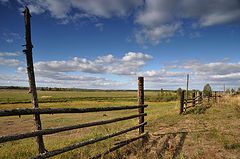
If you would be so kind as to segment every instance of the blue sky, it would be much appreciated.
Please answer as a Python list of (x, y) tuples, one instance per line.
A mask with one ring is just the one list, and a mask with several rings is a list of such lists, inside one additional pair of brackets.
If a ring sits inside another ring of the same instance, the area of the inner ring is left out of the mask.
[(24, 21), (21, 12), (26, 4), (29, 8), (31, 13), (33, 53), (35, 71), (36, 75), (37, 86), (112, 89), (137, 89), (137, 76), (145, 76), (145, 89), (170, 89), (185, 88), (186, 82), (186, 74), (190, 72), (190, 89), (202, 89), (206, 83), (210, 83), (214, 90), (223, 90), (223, 83), (228, 88), (240, 88), (240, 59), (239, 55), (240, 45), (240, 2), (236, 0), (223, 1), (219, 0), (143, 0), (45, 0), (0, 0), (0, 85), (9, 85), (28, 86), (25, 56), (22, 52), (24, 41)]

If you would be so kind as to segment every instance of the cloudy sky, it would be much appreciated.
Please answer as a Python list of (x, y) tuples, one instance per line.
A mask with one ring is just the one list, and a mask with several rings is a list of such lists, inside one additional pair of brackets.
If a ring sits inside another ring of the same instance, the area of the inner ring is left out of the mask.
[(24, 41), (24, 22), (22, 12), (23, 8), (26, 4), (31, 11), (33, 54), (35, 71), (36, 75), (37, 86), (58, 87), (94, 88), (103, 89), (137, 89), (137, 76), (145, 76), (145, 89), (169, 89), (186, 88), (186, 74), (190, 73), (190, 89), (202, 89), (206, 83), (210, 83), (214, 90), (222, 90), (225, 83), (227, 88), (240, 88), (240, 0), (234, 0), (0, 0), (0, 85), (7, 85), (28, 86), (28, 79), (26, 73), (26, 65), (25, 56), (22, 52)]

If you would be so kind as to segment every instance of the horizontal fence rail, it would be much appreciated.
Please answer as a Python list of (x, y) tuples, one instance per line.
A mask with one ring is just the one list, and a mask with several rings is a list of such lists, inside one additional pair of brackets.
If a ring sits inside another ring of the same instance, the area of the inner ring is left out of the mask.
[[(192, 92), (192, 98), (188, 98), (186, 99), (184, 98), (185, 94), (184, 96), (184, 91), (181, 92), (180, 105), (180, 114), (181, 114), (186, 111), (186, 109), (193, 107), (195, 107), (197, 105), (202, 104), (202, 100), (203, 100), (202, 96), (202, 92), (198, 92), (197, 95), (198, 96), (195, 96), (195, 92)], [(191, 105), (187, 105), (190, 103), (191, 103)]]
[(192, 101), (185, 101), (184, 104), (188, 103), (192, 103)]
[(144, 108), (148, 106), (146, 105), (139, 105), (137, 106), (127, 106), (109, 107), (102, 107), (84, 108), (26, 108), (16, 109), (0, 110), (0, 117), (3, 116), (10, 116), (23, 115), (40, 114), (50, 114), (67, 113), (81, 113), (96, 112), (107, 111), (122, 110), (131, 109)]
[(120, 131), (107, 135), (100, 137), (92, 139), (75, 144), (71, 145), (70, 146), (55, 150), (44, 153), (31, 158), (29, 159), (42, 159), (54, 156), (71, 150), (85, 146), (91, 144), (95, 143), (99, 141), (105, 140), (109, 138), (113, 138), (112, 137), (120, 135), (125, 133), (139, 128), (147, 124), (147, 122), (143, 122), (145, 123), (142, 123), (136, 126)]
[(58, 128), (47, 129), (43, 130), (37, 130), (33, 132), (24, 133), (20, 134), (11, 135), (7, 136), (0, 136), (0, 143), (6, 142), (9, 141), (17, 140), (26, 138), (33, 137), (40, 135), (45, 135), (52, 134), (65, 131), (82, 128), (94, 126), (107, 124), (116, 122), (131, 119), (136, 118), (142, 116), (146, 116), (147, 114), (145, 113), (143, 114), (141, 114), (133, 115), (125, 117), (117, 118), (109, 120), (94, 122), (87, 123), (75, 125), (62, 127)]

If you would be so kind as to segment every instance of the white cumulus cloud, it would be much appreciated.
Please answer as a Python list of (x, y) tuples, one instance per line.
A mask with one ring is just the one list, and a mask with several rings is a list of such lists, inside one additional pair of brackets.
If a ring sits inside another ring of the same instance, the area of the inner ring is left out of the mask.
[(0, 52), (0, 56), (19, 56), (20, 55), (19, 52)]
[[(191, 29), (225, 24), (240, 23), (240, 0), (164, 0), (92, 0), (17, 0), (21, 5), (27, 5), (32, 13), (39, 14), (47, 12), (54, 18), (62, 20), (61, 24), (65, 24), (80, 18), (88, 18), (90, 19), (120, 17), (128, 17), (133, 14), (133, 21), (138, 25), (135, 32), (135, 38), (138, 43), (150, 43), (154, 45), (164, 42), (169, 42), (169, 38), (178, 35), (183, 36), (186, 28)], [(201, 37), (200, 33), (190, 33), (190, 38)], [(103, 23), (98, 23), (94, 25), (102, 31), (103, 27)]]
[[(226, 24), (231, 23), (240, 22), (240, 0), (231, 0), (227, 1), (221, 0), (168, 0), (146, 0), (144, 7), (138, 11), (135, 21), (138, 24), (144, 26), (135, 33), (136, 40), (141, 43), (150, 42), (154, 44), (160, 43), (162, 39), (174, 36), (176, 34), (176, 30), (183, 33), (184, 28), (179, 25), (178, 24), (176, 28), (176, 23), (184, 23), (184, 21), (188, 20), (188, 23), (195, 27), (205, 27), (215, 25)], [(192, 33), (191, 38), (196, 37), (200, 37), (200, 33)]]
[(109, 18), (113, 16), (125, 16), (129, 14), (132, 10), (143, 4), (143, 0), (90, 0), (39, 0), (37, 1), (33, 0), (18, 0), (19, 3), (23, 5), (28, 5), (32, 13), (39, 14), (47, 11), (50, 12), (51, 16), (59, 19), (68, 17), (72, 9), (76, 9), (80, 12), (84, 12), (88, 14), (88, 15), (100, 17)]
[(22, 64), (22, 62), (16, 59), (6, 59), (2, 57), (0, 57), (0, 66), (20, 66), (18, 65)]
[(72, 60), (68, 61), (56, 61), (38, 62), (34, 65), (36, 70), (40, 72), (42, 71), (61, 72), (80, 72), (96, 74), (105, 74), (110, 73), (108, 74), (127, 75), (135, 75), (137, 71), (139, 71), (145, 64), (146, 66), (146, 61), (147, 61), (153, 58), (151, 56), (147, 54), (140, 53), (130, 52), (125, 54), (126, 55), (121, 58), (116, 58), (112, 55), (102, 56), (100, 56), (96, 59), (92, 61), (85, 58), (81, 58), (75, 57)]

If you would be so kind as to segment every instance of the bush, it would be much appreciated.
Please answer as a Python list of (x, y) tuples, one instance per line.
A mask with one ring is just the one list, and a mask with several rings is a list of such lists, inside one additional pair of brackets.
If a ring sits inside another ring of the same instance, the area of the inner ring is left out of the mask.
[(177, 95), (179, 99), (181, 97), (182, 89), (180, 88), (177, 89)]
[(226, 91), (227, 94), (230, 94), (230, 90), (229, 87)]
[(211, 97), (212, 93), (212, 90), (210, 84), (206, 84), (204, 87), (203, 92), (203, 96), (205, 97), (209, 95), (209, 93)]
[(235, 91), (233, 87), (231, 90), (231, 93), (235, 93)]

